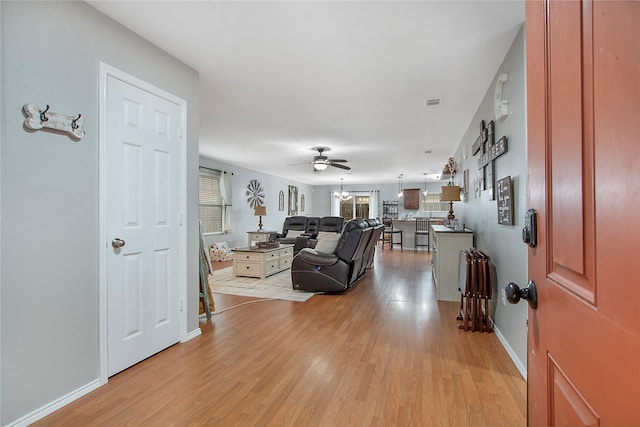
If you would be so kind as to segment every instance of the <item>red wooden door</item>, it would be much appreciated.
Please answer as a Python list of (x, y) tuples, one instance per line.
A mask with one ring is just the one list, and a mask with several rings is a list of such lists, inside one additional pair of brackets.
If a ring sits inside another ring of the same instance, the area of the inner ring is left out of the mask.
[(528, 356), (528, 425), (583, 425), (640, 426), (640, 227), (640, 1), (527, 1), (526, 8), (529, 186), (529, 207), (538, 211), (538, 247), (529, 250), (529, 273), (538, 290), (538, 309), (529, 309)]

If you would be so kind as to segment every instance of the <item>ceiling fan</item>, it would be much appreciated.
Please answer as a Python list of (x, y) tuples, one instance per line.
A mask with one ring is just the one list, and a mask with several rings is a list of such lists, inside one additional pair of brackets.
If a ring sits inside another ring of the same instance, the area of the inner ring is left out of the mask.
[(314, 156), (313, 161), (309, 162), (313, 165), (314, 172), (326, 170), (328, 166), (331, 166), (350, 171), (351, 167), (341, 164), (349, 161), (342, 159), (331, 159), (324, 155), (323, 154), (324, 151), (328, 151), (331, 150), (327, 147), (314, 147), (311, 149), (318, 151), (318, 155)]

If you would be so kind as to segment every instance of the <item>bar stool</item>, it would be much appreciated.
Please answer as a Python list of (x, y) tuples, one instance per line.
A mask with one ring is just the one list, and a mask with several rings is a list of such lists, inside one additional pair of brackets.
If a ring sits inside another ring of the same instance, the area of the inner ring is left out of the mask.
[(401, 250), (403, 250), (403, 235), (402, 230), (396, 229), (393, 228), (393, 222), (391, 218), (383, 218), (382, 220), (384, 227), (385, 227), (381, 237), (383, 250), (385, 242), (387, 242), (390, 244), (390, 248), (393, 249), (393, 245), (398, 243), (394, 241), (393, 237), (395, 233), (400, 235), (400, 242)]
[[(427, 246), (429, 252), (430, 250), (430, 219), (426, 218), (416, 217), (415, 220), (415, 226), (416, 226), (414, 234), (414, 251), (417, 251), (417, 246)], [(419, 244), (418, 238), (426, 236), (426, 244)]]

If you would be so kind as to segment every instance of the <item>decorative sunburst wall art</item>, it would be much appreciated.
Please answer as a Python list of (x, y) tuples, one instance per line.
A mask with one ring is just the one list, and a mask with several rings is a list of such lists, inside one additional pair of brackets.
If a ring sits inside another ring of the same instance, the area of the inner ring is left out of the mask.
[(265, 193), (261, 183), (258, 180), (254, 179), (250, 181), (247, 187), (246, 195), (248, 204), (252, 209), (258, 206), (263, 206), (264, 202)]

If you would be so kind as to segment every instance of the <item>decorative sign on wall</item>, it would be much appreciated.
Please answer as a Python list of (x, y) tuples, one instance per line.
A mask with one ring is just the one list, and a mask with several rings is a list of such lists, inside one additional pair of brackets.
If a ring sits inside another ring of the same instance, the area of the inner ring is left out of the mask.
[(284, 193), (285, 192), (281, 191), (279, 193), (279, 211), (284, 211)]
[(497, 199), (498, 219), (498, 223), (502, 225), (514, 225), (513, 202), (513, 191), (511, 177), (508, 176), (497, 181)]
[(300, 197), (300, 211), (303, 212), (305, 211), (305, 198), (304, 194), (301, 194)]
[(506, 135), (499, 139), (497, 143), (495, 141), (495, 126), (494, 121), (490, 121), (486, 127), (483, 119), (480, 123), (480, 135), (476, 140), (473, 145), (472, 151), (474, 155), (481, 152), (478, 162), (478, 168), (482, 170), (483, 190), (489, 190), (490, 201), (495, 199), (494, 184), (494, 176), (495, 160), (508, 151), (508, 141)]

